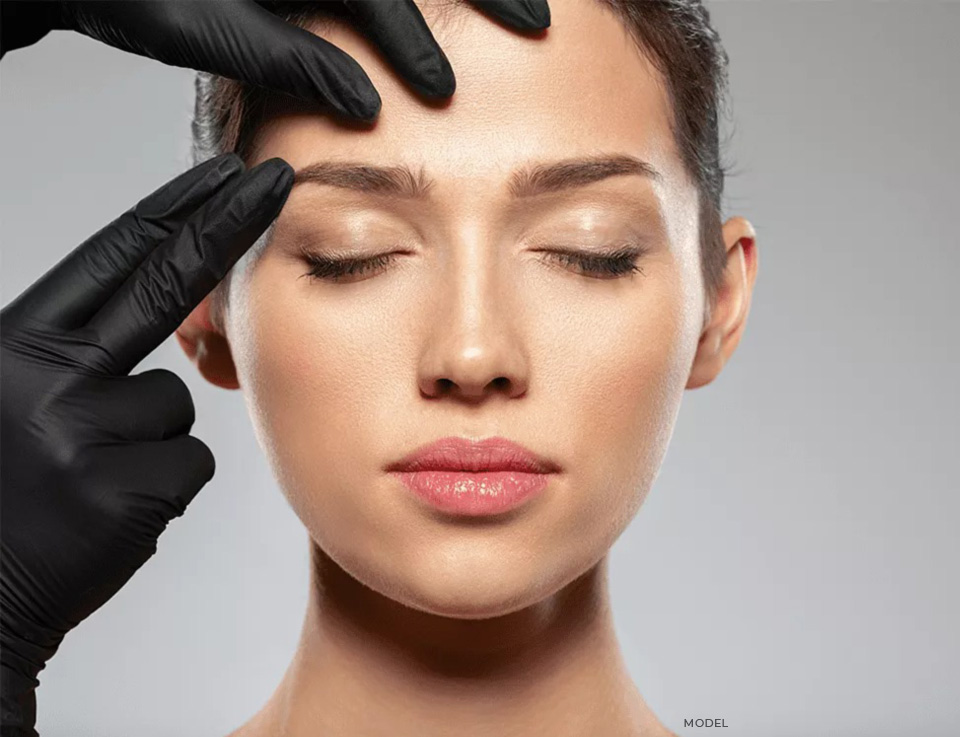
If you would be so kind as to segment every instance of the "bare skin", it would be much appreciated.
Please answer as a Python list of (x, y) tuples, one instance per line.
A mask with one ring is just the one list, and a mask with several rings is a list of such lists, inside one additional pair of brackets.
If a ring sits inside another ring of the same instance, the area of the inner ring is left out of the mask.
[[(553, 737), (672, 735), (647, 706), (628, 674), (614, 631), (606, 578), (609, 549), (636, 514), (658, 474), (685, 390), (711, 383), (733, 353), (745, 326), (757, 269), (754, 229), (746, 219), (732, 216), (722, 228), (729, 264), (717, 303), (706, 305), (698, 256), (697, 191), (684, 173), (669, 130), (669, 106), (660, 78), (613, 15), (588, 0), (551, 0), (553, 24), (544, 39), (524, 39), (463, 8), (430, 26), (457, 73), (458, 89), (448, 106), (430, 107), (413, 97), (361, 36), (336, 25), (316, 31), (360, 61), (385, 101), (377, 126), (360, 132), (308, 111), (279, 113), (264, 126), (254, 161), (281, 156), (297, 170), (320, 160), (418, 168), (435, 181), (428, 197), (417, 201), (308, 182), (296, 184), (263, 253), (250, 253), (233, 271), (227, 313), (217, 317), (206, 299), (177, 332), (184, 349), (209, 381), (224, 388), (242, 388), (258, 439), (288, 500), (309, 533), (312, 557), (311, 594), (296, 655), (269, 702), (228, 737), (549, 735)], [(446, 436), (506, 436), (559, 463), (562, 469), (544, 492), (507, 517), (483, 523), (433, 513), (383, 469), (421, 444)], [(626, 154), (650, 163), (660, 178), (628, 173), (520, 200), (509, 192), (510, 173), (524, 166), (599, 154)], [(587, 276), (568, 263), (544, 260), (540, 249), (556, 243), (600, 253), (619, 243), (643, 243), (642, 272), (610, 279)], [(309, 277), (302, 246), (322, 254), (338, 248), (365, 257), (393, 251), (394, 260), (379, 270), (338, 282)]]
[(278, 689), (255, 717), (228, 737), (266, 737), (270, 735), (438, 735), (453, 734), (477, 737), (498, 734), (569, 737), (589, 735), (676, 737), (655, 718), (629, 677), (614, 635), (606, 587), (606, 559), (555, 596), (513, 614), (482, 620), (461, 620), (414, 611), (364, 587), (313, 546), (314, 585), (297, 653)]

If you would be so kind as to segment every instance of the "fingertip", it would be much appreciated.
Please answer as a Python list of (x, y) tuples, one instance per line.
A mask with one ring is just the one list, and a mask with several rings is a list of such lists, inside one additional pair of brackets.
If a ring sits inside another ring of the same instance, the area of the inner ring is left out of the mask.
[(324, 93), (318, 89), (315, 94), (315, 101), (320, 103), (321, 107), (336, 118), (341, 117), (349, 121), (356, 121), (368, 123), (374, 121), (379, 114), (381, 107), (381, 101), (378, 93), (374, 90), (370, 92), (366, 91), (361, 83), (353, 83), (355, 87), (342, 91), (338, 94)]
[(265, 160), (256, 166), (259, 167), (268, 167), (274, 170), (278, 173), (283, 170), (292, 170), (289, 163), (283, 158), (279, 156), (275, 156)]
[(241, 157), (233, 152), (229, 152), (216, 157), (217, 163), (216, 170), (225, 178), (229, 178), (243, 171), (245, 167), (244, 163)]
[(434, 98), (447, 98), (453, 95), (456, 89), (456, 78), (452, 68), (445, 55), (441, 52), (440, 58), (430, 69), (421, 71), (421, 76), (427, 83), (420, 83), (416, 85), (421, 93)]
[(371, 85), (368, 86), (359, 84), (354, 88), (357, 94), (356, 98), (349, 101), (349, 106), (343, 110), (344, 113), (364, 122), (373, 122), (378, 116), (382, 107), (382, 101), (378, 91)]
[(436, 96), (442, 98), (448, 98), (452, 96), (456, 90), (456, 79), (451, 75), (449, 79), (442, 86), (438, 86)]
[(273, 190), (274, 195), (280, 197), (284, 203), (292, 187), (295, 177), (295, 173), (292, 167), (286, 162), (279, 158), (280, 164), (280, 172), (277, 178), (277, 181)]
[(245, 186), (249, 192), (255, 193), (259, 202), (249, 214), (258, 221), (265, 217), (271, 220), (276, 217), (285, 204), (293, 185), (295, 178), (295, 172), (291, 165), (279, 156), (266, 160), (249, 170), (248, 175), (250, 177)]
[(206, 479), (205, 483), (209, 483), (214, 477), (216, 473), (216, 458), (212, 451), (208, 449), (209, 457), (207, 463), (207, 468)]
[(293, 170), (289, 163), (285, 161), (282, 157), (272, 157), (261, 162), (249, 170), (247, 174), (250, 178), (259, 181), (266, 180), (275, 181), (279, 180), (285, 176), (292, 176)]
[(431, 37), (431, 45), (434, 53), (416, 63), (415, 70), (405, 75), (408, 81), (416, 88), (419, 93), (431, 98), (443, 98), (450, 97), (456, 89), (456, 78), (451, 65), (445, 53)]
[(261, 163), (259, 166), (269, 169), (271, 175), (274, 179), (274, 185), (271, 191), (274, 194), (281, 194), (289, 190), (292, 186), (295, 176), (295, 172), (292, 166), (281, 157), (274, 157)]
[(549, 6), (547, 0), (528, 0), (527, 4), (529, 13), (532, 23), (530, 26), (531, 30), (540, 30), (548, 28), (551, 23), (551, 15)]
[(523, 31), (541, 31), (550, 26), (551, 20), (550, 10), (546, 0), (474, 0), (479, 7), (514, 28)]

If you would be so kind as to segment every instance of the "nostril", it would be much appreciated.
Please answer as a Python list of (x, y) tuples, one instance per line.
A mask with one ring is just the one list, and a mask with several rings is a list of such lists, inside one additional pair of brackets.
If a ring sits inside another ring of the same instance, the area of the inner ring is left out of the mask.
[(427, 391), (430, 396), (437, 397), (446, 397), (456, 394), (465, 399), (480, 401), (486, 396), (495, 393), (511, 393), (514, 389), (516, 383), (506, 376), (498, 376), (483, 385), (479, 382), (459, 383), (453, 379), (445, 378), (435, 378)]

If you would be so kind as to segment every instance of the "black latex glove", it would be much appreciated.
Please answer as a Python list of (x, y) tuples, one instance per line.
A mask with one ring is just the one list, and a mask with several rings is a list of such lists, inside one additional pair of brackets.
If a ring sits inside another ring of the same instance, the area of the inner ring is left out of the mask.
[(173, 179), (72, 251), (0, 313), (0, 432), (2, 436), (0, 514), (0, 618), (3, 736), (35, 735), (37, 675), (57, 650), (65, 634), (112, 597), (157, 550), (157, 539), (172, 518), (178, 517), (214, 472), (214, 456), (203, 442), (188, 434), (195, 418), (192, 398), (183, 380), (166, 368), (127, 374), (173, 332), (277, 216), (292, 186), (293, 169), (279, 157), (244, 172), (240, 157), (226, 153)]
[[(325, 40), (270, 13), (269, 7), (292, 4), (247, 0), (60, 0), (1, 0), (0, 53), (32, 44), (54, 29), (72, 29), (110, 45), (175, 66), (196, 69), (274, 89), (308, 101), (319, 100), (328, 103), (347, 116), (367, 120), (374, 118), (380, 109), (380, 96), (357, 61)], [(431, 97), (447, 97), (455, 91), (454, 73), (413, 0), (327, 0), (331, 6), (344, 5), (361, 30), (382, 52), (399, 74), (421, 93)], [(471, 0), (474, 5), (489, 15), (521, 30), (541, 30), (551, 24), (547, 0)]]

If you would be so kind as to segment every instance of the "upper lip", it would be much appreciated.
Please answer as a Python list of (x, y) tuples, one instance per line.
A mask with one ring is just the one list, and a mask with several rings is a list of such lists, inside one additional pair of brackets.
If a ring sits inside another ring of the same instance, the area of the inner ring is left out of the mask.
[(424, 445), (387, 467), (387, 471), (419, 471), (438, 470), (479, 472), (484, 471), (517, 471), (533, 473), (549, 473), (561, 470), (557, 464), (534, 453), (522, 445), (503, 437), (491, 437), (477, 441), (462, 437), (448, 436)]

